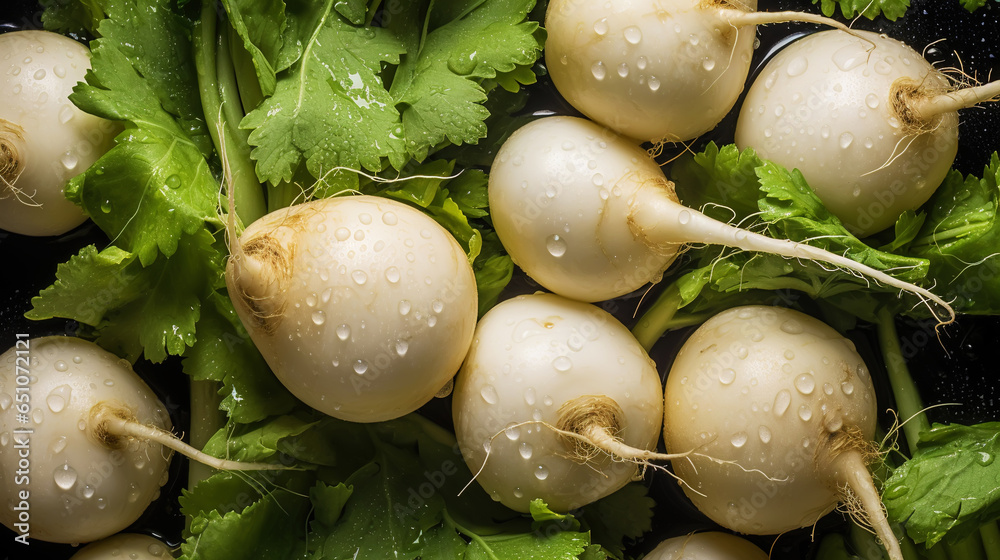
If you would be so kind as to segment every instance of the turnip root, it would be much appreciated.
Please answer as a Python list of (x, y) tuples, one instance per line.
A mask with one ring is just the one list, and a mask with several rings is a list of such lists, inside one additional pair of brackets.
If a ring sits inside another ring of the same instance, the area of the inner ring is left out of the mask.
[(945, 302), (928, 291), (846, 258), (805, 244), (771, 238), (724, 224), (679, 203), (673, 184), (665, 178), (657, 163), (640, 147), (588, 120), (572, 117), (547, 117), (527, 124), (513, 133), (500, 149), (490, 175), (489, 200), (496, 231), (515, 263), (537, 282), (553, 292), (582, 301), (601, 301), (624, 295), (658, 279), (686, 243), (709, 243), (831, 264), (934, 302), (952, 318), (953, 312)]
[(433, 398), (457, 372), (470, 346), (477, 316), (477, 287), (469, 260), (457, 241), (430, 217), (403, 203), (372, 196), (348, 196), (314, 201), (273, 212), (250, 225), (234, 243), (225, 281), (243, 324), (278, 379), (300, 400), (325, 413), (347, 421), (370, 422), (388, 420), (412, 412)]
[(86, 169), (112, 146), (117, 126), (106, 120), (83, 112), (69, 101), (68, 96), (90, 67), (90, 52), (85, 46), (67, 37), (47, 31), (26, 30), (0, 34), (0, 229), (25, 235), (42, 236), (63, 234), (86, 220), (83, 210), (65, 198), (63, 190), (68, 180)]
[(165, 560), (172, 557), (168, 546), (161, 541), (151, 536), (133, 533), (120, 533), (87, 545), (73, 555), (69, 560)]
[(23, 537), (35, 539), (63, 543), (89, 542), (117, 533), (135, 521), (158, 495), (160, 487), (167, 481), (172, 448), (216, 468), (243, 469), (271, 468), (267, 465), (219, 460), (191, 448), (169, 433), (171, 423), (163, 404), (131, 368), (130, 364), (84, 339), (54, 336), (35, 339), (19, 339), (15, 346), (0, 356), (0, 505), (0, 522)]
[(699, 533), (671, 538), (661, 542), (648, 554), (644, 556), (644, 560), (768, 560), (768, 555), (754, 544), (742, 538), (726, 533), (714, 531)]
[(555, 87), (574, 107), (597, 122), (635, 140), (677, 142), (692, 139), (714, 128), (735, 104), (747, 78), (754, 45), (756, 24), (805, 20), (844, 28), (836, 21), (811, 14), (792, 12), (756, 13), (757, 0), (617, 0), (613, 2), (570, 0), (553, 0), (548, 4), (545, 21), (547, 36), (544, 56)]
[(689, 485), (684, 491), (701, 511), (727, 529), (750, 534), (774, 534), (812, 525), (843, 502), (858, 516), (872, 525), (894, 560), (902, 558), (865, 462), (878, 454), (873, 439), (876, 425), (876, 400), (869, 371), (851, 342), (817, 319), (793, 310), (763, 306), (745, 306), (723, 311), (700, 326), (678, 352), (665, 384), (664, 440), (668, 451), (696, 448), (720, 461), (707, 461), (699, 457), (674, 462), (675, 472)]
[(1000, 81), (975, 88), (956, 90), (951, 81), (911, 48), (895, 40), (869, 32), (855, 32), (853, 36), (837, 29), (810, 35), (789, 45), (770, 61), (748, 91), (737, 125), (735, 142), (742, 148), (753, 147), (760, 156), (790, 168), (798, 168), (829, 210), (857, 235), (870, 235), (891, 226), (904, 211), (916, 209), (928, 199), (946, 176), (956, 156), (958, 143), (958, 108), (968, 107), (1000, 95)]
[(494, 307), (480, 320), (471, 351), (456, 380), (453, 405), (454, 424), (460, 448), (478, 483), (496, 500), (518, 511), (527, 512), (532, 499), (541, 498), (555, 511), (568, 511), (603, 497), (625, 485), (638, 474), (637, 462), (654, 458), (662, 409), (660, 377), (652, 361), (624, 326), (602, 309), (552, 294), (537, 293), (507, 300)]

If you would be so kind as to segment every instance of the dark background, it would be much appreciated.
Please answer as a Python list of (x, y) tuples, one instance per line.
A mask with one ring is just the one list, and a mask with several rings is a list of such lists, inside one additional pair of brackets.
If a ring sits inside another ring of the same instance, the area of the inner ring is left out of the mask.
[[(901, 319), (900, 336), (911, 343), (911, 366), (927, 405), (958, 402), (963, 405), (933, 409), (930, 414), (933, 421), (971, 423), (998, 419), (1000, 388), (994, 368), (982, 365), (998, 363), (1000, 324), (995, 318), (964, 317), (948, 330), (942, 344), (927, 335), (927, 326)], [(954, 0), (913, 0), (909, 13), (898, 22), (858, 20), (853, 26), (889, 34), (919, 50), (933, 43), (924, 53), (928, 59), (943, 66), (961, 67), (985, 81), (992, 75), (1000, 78), (1000, 4), (995, 3), (970, 15)], [(75, 332), (76, 325), (66, 321), (28, 322), (22, 315), (30, 308), (30, 298), (53, 282), (56, 267), (89, 243), (104, 248), (109, 240), (90, 223), (58, 238), (28, 238), (0, 231), (0, 347), (23, 331), (35, 336)], [(963, 172), (980, 175), (991, 154), (1000, 147), (1000, 109), (994, 105), (963, 111), (960, 131), (961, 145), (955, 167)], [(672, 479), (660, 476), (651, 480), (651, 491), (659, 503), (654, 532), (635, 546), (635, 553), (649, 550), (659, 538), (710, 527), (710, 523), (689, 505)], [(178, 545), (184, 521), (178, 510), (177, 499), (186, 477), (186, 461), (178, 457), (171, 468), (171, 479), (160, 498), (130, 530), (156, 535), (171, 545)], [(187, 381), (175, 360), (156, 366), (140, 362), (135, 369), (151, 384), (172, 411), (174, 425), (187, 432)], [(757, 29), (762, 46), (756, 51), (752, 74), (782, 45), (817, 27), (803, 24), (776, 24)], [(0, 31), (41, 27), (41, 11), (33, 0), (0, 0)], [(0, 557), (51, 559), (67, 558), (75, 549), (34, 541), (27, 555), (23, 546), (12, 544), (13, 533), (0, 529)], [(773, 559), (810, 558), (817, 544), (811, 542), (809, 528), (781, 536), (774, 550)], [(573, 113), (544, 79), (534, 88), (531, 109), (546, 109), (561, 113)], [(668, 371), (670, 357), (683, 340), (683, 332), (661, 340), (654, 352), (662, 372)], [(872, 351), (871, 332), (860, 330), (853, 335), (874, 372), (882, 367)], [(760, 0), (760, 10), (810, 9), (804, 0)], [(730, 144), (736, 111), (714, 132), (702, 139)], [(611, 305), (628, 326), (638, 300), (627, 297)], [(835, 513), (820, 522), (816, 534), (842, 529), (843, 520)], [(437, 402), (424, 410), (427, 416), (448, 422), (447, 402)], [(885, 387), (878, 387), (884, 408), (891, 406), (891, 396)], [(531, 283), (522, 277), (515, 280), (512, 291), (528, 289)], [(774, 539), (770, 537), (754, 539), (767, 551)]]

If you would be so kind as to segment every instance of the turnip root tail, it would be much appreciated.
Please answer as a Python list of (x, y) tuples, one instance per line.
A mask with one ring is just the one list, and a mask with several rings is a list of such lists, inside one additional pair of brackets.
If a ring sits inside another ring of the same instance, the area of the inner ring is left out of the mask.
[(18, 125), (4, 119), (0, 118), (0, 197), (6, 196), (6, 190), (14, 190), (13, 186), (23, 169), (23, 160), (20, 147), (24, 139), (24, 129)]
[(88, 423), (88, 433), (101, 444), (112, 449), (122, 448), (131, 439), (156, 442), (189, 458), (219, 470), (279, 470), (289, 468), (284, 466), (262, 463), (249, 463), (220, 459), (207, 454), (183, 442), (175, 435), (157, 427), (139, 423), (132, 412), (125, 406), (104, 401), (91, 408)]
[(629, 203), (628, 223), (633, 233), (652, 247), (659, 247), (666, 251), (676, 251), (679, 243), (711, 243), (739, 249), (769, 253), (789, 258), (802, 259), (825, 263), (849, 270), (882, 284), (914, 294), (924, 302), (932, 302), (945, 311), (945, 319), (941, 318), (936, 310), (928, 304), (930, 311), (943, 326), (955, 321), (955, 312), (948, 303), (928, 290), (896, 278), (843, 256), (799, 242), (772, 238), (717, 221), (696, 210), (685, 207), (675, 200), (672, 184), (646, 184), (639, 188)]
[(893, 108), (905, 124), (914, 123), (919, 129), (921, 124), (930, 123), (940, 115), (975, 106), (981, 103), (1000, 100), (1000, 80), (973, 87), (969, 87), (941, 93), (923, 91), (920, 86), (911, 80), (898, 80), (893, 86), (891, 93)]
[(829, 26), (846, 32), (852, 35), (857, 35), (850, 27), (834, 19), (810, 13), (793, 11), (767, 12), (747, 11), (729, 8), (721, 8), (718, 13), (722, 18), (735, 27), (743, 27), (776, 23), (799, 22), (812, 23)]
[(867, 466), (863, 445), (859, 448), (858, 441), (864, 441), (863, 436), (846, 432), (831, 435), (825, 450), (817, 455), (817, 462), (828, 463), (830, 472), (835, 473), (835, 483), (850, 494), (845, 501), (852, 501), (860, 506), (861, 512), (851, 511), (855, 515), (859, 514), (863, 516), (862, 520), (870, 525), (888, 552), (890, 560), (903, 560), (903, 556), (898, 542), (889, 524), (884, 507)]

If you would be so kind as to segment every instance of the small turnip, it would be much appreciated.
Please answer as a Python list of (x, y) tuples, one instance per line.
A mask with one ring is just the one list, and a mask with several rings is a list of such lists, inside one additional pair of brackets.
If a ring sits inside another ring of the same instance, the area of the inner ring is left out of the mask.
[(516, 130), (500, 148), (489, 179), (489, 199), (495, 230), (514, 261), (526, 274), (549, 290), (580, 301), (602, 301), (626, 294), (658, 279), (686, 244), (709, 243), (831, 264), (933, 301), (953, 317), (952, 309), (943, 300), (928, 291), (846, 258), (803, 243), (774, 239), (720, 222), (679, 203), (673, 184), (663, 174), (658, 164), (640, 147), (598, 125), (582, 118), (557, 116), (538, 119)]
[(872, 234), (891, 226), (904, 211), (914, 210), (928, 200), (950, 170), (958, 149), (958, 110), (1000, 95), (1000, 81), (969, 89), (957, 89), (948, 78), (907, 45), (883, 35), (859, 31), (852, 35), (831, 29), (802, 38), (781, 50), (767, 65), (749, 89), (738, 120), (735, 139), (738, 147), (753, 147), (760, 156), (790, 168), (798, 168), (826, 206), (859, 236)]
[(819, 320), (794, 310), (763, 306), (745, 306), (724, 311), (705, 322), (685, 342), (672, 365), (665, 384), (664, 440), (668, 452), (695, 448), (719, 461), (706, 461), (701, 456), (674, 462), (675, 473), (686, 482), (685, 492), (699, 510), (724, 527), (746, 534), (775, 534), (812, 525), (844, 501), (874, 528), (894, 560), (902, 558), (865, 462), (878, 452), (872, 440), (876, 425), (876, 402), (870, 372), (850, 341)]
[(168, 546), (158, 539), (147, 535), (132, 533), (120, 533), (87, 545), (73, 555), (69, 560), (165, 560), (173, 557)]
[(326, 414), (349, 421), (372, 422), (395, 418), (413, 411), (432, 399), (456, 374), (471, 342), (477, 316), (477, 287), (467, 255), (453, 237), (430, 217), (403, 203), (372, 196), (347, 196), (313, 201), (270, 213), (249, 226), (234, 243), (225, 279), (243, 325), (279, 380), (299, 399)]
[(545, 55), (548, 70), (558, 91), (577, 109), (597, 122), (635, 140), (677, 142), (692, 139), (714, 128), (734, 106), (747, 78), (758, 24), (792, 21), (812, 21), (843, 28), (841, 23), (812, 14), (793, 12), (756, 12), (756, 0), (737, 1), (713, 0), (617, 0), (613, 2), (570, 0), (552, 0), (548, 5), (545, 20), (547, 35)]
[(91, 542), (116, 533), (131, 525), (157, 496), (167, 480), (172, 449), (217, 468), (232, 469), (272, 468), (268, 465), (220, 460), (193, 449), (170, 433), (171, 423), (164, 405), (132, 369), (130, 364), (89, 341), (73, 337), (56, 336), (21, 340), (0, 356), (0, 523), (8, 527), (33, 539), (63, 543)]
[(754, 544), (742, 538), (726, 533), (714, 531), (693, 534), (670, 538), (661, 542), (648, 554), (644, 556), (644, 560), (768, 560), (768, 555)]
[(117, 126), (108, 121), (81, 111), (68, 98), (74, 86), (82, 80), (90, 66), (90, 52), (85, 46), (65, 36), (42, 30), (26, 30), (0, 34), (0, 229), (25, 235), (42, 236), (63, 234), (86, 220), (83, 210), (65, 198), (63, 190), (69, 179), (85, 170), (112, 146)]
[(459, 446), (478, 483), (496, 500), (518, 511), (527, 512), (532, 499), (541, 498), (556, 511), (569, 511), (600, 498), (624, 486), (638, 474), (637, 462), (654, 458), (662, 409), (660, 377), (652, 361), (627, 329), (611, 315), (596, 306), (570, 300), (554, 294), (539, 293), (506, 300), (487, 312), (479, 323), (470, 353), (456, 380), (453, 398), (453, 417)]

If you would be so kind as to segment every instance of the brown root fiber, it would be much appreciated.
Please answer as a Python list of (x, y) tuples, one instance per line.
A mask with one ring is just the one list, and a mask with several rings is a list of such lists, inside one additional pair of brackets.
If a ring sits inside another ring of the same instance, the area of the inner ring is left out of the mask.
[(566, 402), (559, 408), (559, 418), (556, 425), (556, 429), (586, 437), (582, 438), (574, 438), (560, 434), (560, 438), (571, 451), (571, 456), (576, 460), (584, 462), (598, 454), (605, 451), (587, 440), (594, 428), (602, 429), (617, 439), (617, 434), (621, 432), (624, 422), (624, 412), (615, 400), (603, 395), (585, 395)]
[(88, 422), (88, 435), (100, 444), (110, 449), (120, 449), (124, 447), (128, 438), (112, 428), (110, 424), (111, 420), (120, 420), (126, 422), (138, 422), (136, 415), (130, 408), (118, 402), (103, 401), (90, 408)]
[(941, 92), (928, 91), (924, 86), (914, 80), (907, 78), (902, 78), (897, 80), (892, 84), (889, 96), (892, 113), (899, 119), (903, 133), (908, 136), (914, 136), (933, 131), (938, 125), (940, 120), (939, 116), (929, 120), (924, 119), (917, 114), (914, 108), (915, 103), (922, 99), (928, 99)]
[(0, 188), (0, 194), (12, 187), (23, 169), (23, 160), (18, 145), (24, 142), (24, 129), (18, 125), (4, 119), (0, 118), (0, 184), (5, 188)]
[[(273, 235), (265, 233), (249, 240), (241, 246), (238, 262), (234, 264), (239, 272), (233, 283), (238, 287), (235, 294), (231, 294), (238, 303), (247, 309), (258, 330), (267, 334), (273, 334), (280, 324), (286, 305), (283, 298), (273, 296), (281, 292), (281, 287), (292, 274), (292, 262), (294, 255), (294, 245), (285, 248)], [(254, 290), (247, 290), (247, 283), (242, 281), (241, 275), (251, 268)]]

